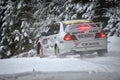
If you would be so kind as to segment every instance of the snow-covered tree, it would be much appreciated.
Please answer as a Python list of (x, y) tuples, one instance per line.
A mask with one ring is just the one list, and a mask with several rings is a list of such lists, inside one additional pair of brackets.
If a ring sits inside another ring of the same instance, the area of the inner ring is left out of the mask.
[(107, 24), (105, 28), (109, 30), (111, 32), (107, 35), (110, 36), (111, 36), (115, 34), (118, 36), (120, 36), (120, 4), (119, 3), (120, 1), (117, 1), (116, 4), (117, 5), (108, 9), (105, 15), (108, 17), (109, 17), (108, 23)]
[(4, 50), (5, 46), (4, 48), (1, 43), (2, 37), (2, 30), (5, 28), (2, 27), (3, 23), (6, 24), (3, 22), (6, 22), (2, 19), (5, 17), (5, 14), (4, 14), (6, 10), (6, 8), (7, 0), (0, 0), (0, 56), (1, 56), (5, 57), (6, 55), (5, 53), (4, 55)]
[(16, 54), (20, 54), (18, 53), (29, 50), (31, 47), (32, 41), (30, 37), (31, 33), (33, 29), (32, 28), (32, 24), (34, 20), (32, 13), (33, 13), (33, 7), (32, 0), (15, 0), (17, 1), (8, 0), (7, 3), (6, 7), (6, 11), (4, 13), (5, 17), (1, 20), (4, 21), (2, 25), (2, 32), (1, 36), (2, 36), (1, 42), (1, 46), (3, 46), (4, 50), (4, 54), (6, 54), (6, 57), (12, 56)]

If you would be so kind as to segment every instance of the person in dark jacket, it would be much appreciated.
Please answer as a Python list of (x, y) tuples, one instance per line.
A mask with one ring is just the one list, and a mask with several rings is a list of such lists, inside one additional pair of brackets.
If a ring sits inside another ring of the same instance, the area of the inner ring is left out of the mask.
[(41, 45), (39, 41), (37, 44), (37, 55), (41, 54), (40, 53), (40, 51)]
[(39, 55), (41, 59), (43, 56), (43, 40), (42, 35), (39, 39), (39, 40), (37, 44), (37, 55)]

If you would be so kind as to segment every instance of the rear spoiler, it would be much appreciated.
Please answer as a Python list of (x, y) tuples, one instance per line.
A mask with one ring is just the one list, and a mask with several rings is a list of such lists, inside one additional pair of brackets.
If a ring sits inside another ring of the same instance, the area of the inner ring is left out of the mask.
[[(74, 32), (79, 32), (77, 28), (73, 27), (72, 25), (68, 25), (67, 27), (66, 25), (65, 32), (69, 33)], [(89, 26), (98, 27), (102, 29), (102, 23), (100, 22), (95, 22), (97, 23), (92, 22), (91, 23), (87, 23), (88, 25)]]

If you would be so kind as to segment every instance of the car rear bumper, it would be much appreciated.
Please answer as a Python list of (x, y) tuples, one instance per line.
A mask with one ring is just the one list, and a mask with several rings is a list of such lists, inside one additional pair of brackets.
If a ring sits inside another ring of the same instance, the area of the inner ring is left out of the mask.
[(88, 53), (98, 52), (107, 53), (108, 52), (107, 49), (99, 49), (97, 50), (91, 50), (81, 51), (77, 51), (73, 50), (69, 52), (72, 53), (79, 53), (77, 54), (81, 53), (85, 53), (90, 54)]
[[(73, 52), (90, 52), (94, 51), (105, 50), (106, 53), (107, 51), (107, 40), (105, 39), (100, 40), (89, 41), (81, 42), (77, 42), (79, 43), (75, 42), (68, 42), (67, 44), (67, 42), (63, 44), (60, 45), (62, 45), (62, 49), (61, 47), (60, 50), (62, 53)], [(86, 43), (87, 43), (87, 44), (86, 45)]]
[(108, 51), (107, 50), (107, 46), (102, 47), (100, 46), (95, 46), (91, 47), (79, 47), (74, 49), (70, 49), (62, 50), (62, 53), (85, 53), (83, 52), (88, 53), (97, 52), (102, 51), (103, 53), (107, 53)]

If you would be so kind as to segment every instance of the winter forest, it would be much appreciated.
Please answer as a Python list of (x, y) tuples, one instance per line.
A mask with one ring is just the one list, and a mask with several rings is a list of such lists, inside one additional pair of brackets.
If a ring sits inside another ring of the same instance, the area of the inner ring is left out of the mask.
[(45, 30), (50, 23), (57, 21), (69, 20), (76, 19), (89, 19), (94, 21), (95, 22), (101, 22), (102, 26), (103, 29), (108, 31), (108, 37), (111, 36), (115, 35), (119, 36), (120, 32), (120, 1), (118, 0), (0, 0), (0, 58), (9, 58), (12, 56), (19, 54), (23, 52), (26, 52), (32, 49), (35, 49), (35, 47), (37, 40), (40, 35), (41, 32)]

